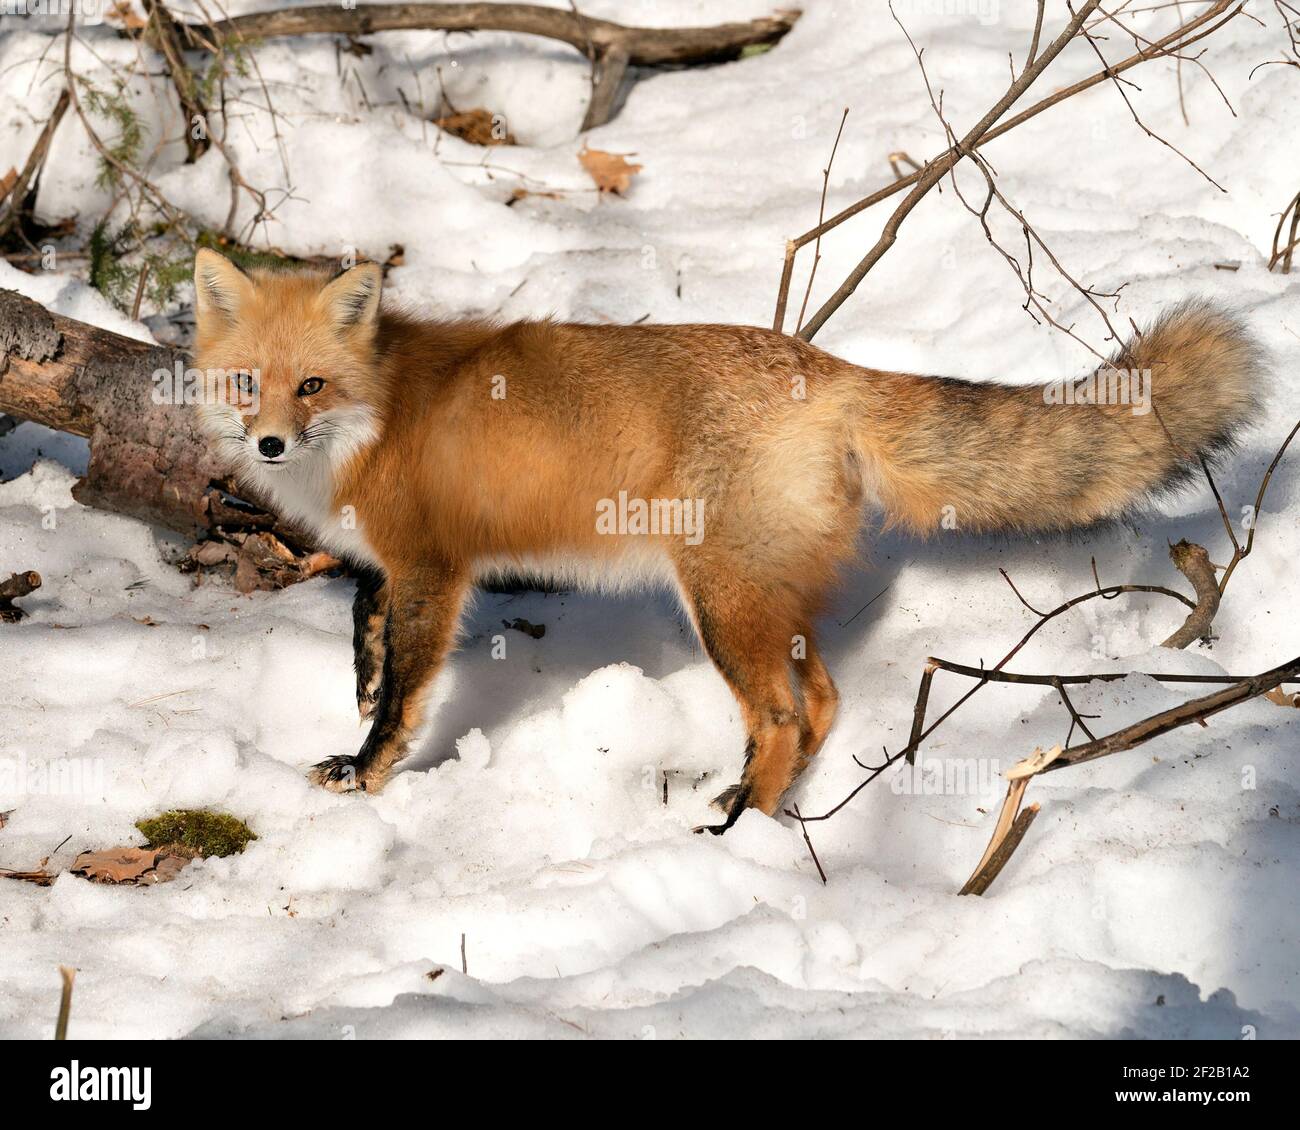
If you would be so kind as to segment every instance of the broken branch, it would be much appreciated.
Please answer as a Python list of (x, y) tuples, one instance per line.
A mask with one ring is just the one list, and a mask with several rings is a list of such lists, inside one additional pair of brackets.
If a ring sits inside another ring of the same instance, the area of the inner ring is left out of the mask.
[(501, 31), (535, 35), (563, 41), (586, 54), (590, 43), (599, 53), (620, 47), (631, 65), (645, 66), (718, 62), (738, 58), (745, 48), (777, 42), (791, 29), (801, 13), (789, 10), (750, 21), (689, 28), (652, 28), (628, 26), (560, 9), (527, 4), (469, 3), (432, 4), (420, 3), (399, 3), (356, 6), (316, 6), (252, 13), (222, 20), (210, 25), (218, 35), (238, 35), (248, 38), (324, 33), (357, 36), (392, 30)]
[[(48, 153), (53, 136), (70, 104), (70, 96), (66, 87), (61, 93), (32, 150), (22, 170), (11, 186), (7, 196), (8, 204), (0, 218), (0, 239), (9, 234), (20, 221), (23, 214), (34, 202), (31, 198)], [(0, 196), (0, 203), (4, 203), (5, 197)]]

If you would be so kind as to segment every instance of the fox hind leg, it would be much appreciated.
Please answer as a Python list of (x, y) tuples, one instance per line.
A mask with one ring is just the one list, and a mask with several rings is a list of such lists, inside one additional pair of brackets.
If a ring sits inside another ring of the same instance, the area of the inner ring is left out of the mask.
[(725, 823), (707, 828), (717, 835), (732, 826), (746, 807), (755, 807), (770, 815), (775, 814), (784, 795), (810, 756), (803, 751), (811, 740), (819, 744), (829, 726), (827, 707), (834, 689), (817, 654), (812, 650), (816, 675), (810, 680), (816, 695), (807, 701), (794, 692), (799, 680), (791, 678), (800, 636), (796, 629), (803, 619), (794, 607), (795, 593), (732, 581), (722, 588), (693, 583), (683, 576), (683, 585), (704, 648), (739, 701), (748, 737), (742, 779), (715, 800), (725, 813)]
[(839, 694), (816, 645), (811, 626), (805, 625), (800, 633), (803, 646), (795, 648), (791, 667), (802, 701), (801, 721), (805, 724), (801, 734), (801, 761), (799, 772), (815, 756), (828, 736), (838, 710)]

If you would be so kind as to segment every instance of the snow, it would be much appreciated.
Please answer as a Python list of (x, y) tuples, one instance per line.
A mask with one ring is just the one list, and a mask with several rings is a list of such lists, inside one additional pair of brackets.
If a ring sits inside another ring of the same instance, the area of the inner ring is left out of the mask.
[[(738, 777), (743, 739), (736, 707), (668, 595), (481, 594), (433, 697), (432, 723), (383, 795), (339, 798), (309, 786), (303, 768), (359, 744), (350, 666), (350, 582), (330, 579), (251, 597), (179, 574), (175, 537), (71, 500), (86, 445), (25, 423), (0, 443), (0, 567), (43, 574), (22, 625), (0, 627), (0, 760), (29, 772), (0, 774), (0, 867), (65, 869), (80, 850), (141, 842), (133, 822), (169, 807), (210, 806), (245, 818), (259, 837), (241, 857), (192, 863), (173, 884), (120, 890), (63, 874), (49, 888), (0, 881), (0, 1036), (47, 1036), (57, 1007), (59, 963), (78, 967), (71, 1034), (81, 1037), (527, 1036), (1276, 1037), (1300, 1035), (1298, 753), (1294, 713), (1259, 700), (1131, 751), (1033, 782), (1042, 811), (1010, 865), (982, 899), (955, 895), (985, 848), (1011, 763), (1064, 739), (1068, 720), (1050, 689), (994, 685), (980, 692), (925, 748), (931, 771), (892, 770), (810, 834), (831, 882), (823, 887), (796, 823), (748, 812), (724, 838), (692, 835), (714, 793)], [(910, 48), (882, 5), (808, 0), (803, 18), (775, 50), (731, 65), (640, 76), (617, 117), (586, 140), (645, 165), (626, 199), (599, 198), (576, 160), (588, 73), (576, 51), (523, 36), (384, 33), (340, 81), (332, 39), (267, 42), (256, 55), (280, 113), (293, 195), (276, 209), (269, 240), (297, 254), (406, 251), (388, 279), (391, 296), (441, 313), (769, 323), (785, 240), (815, 223), (822, 171), (844, 106), (852, 108), (831, 178), (829, 213), (888, 181), (891, 150), (923, 159), (942, 145)], [(1238, 519), (1300, 403), (1300, 287), (1265, 267), (1277, 212), (1296, 191), (1288, 129), (1296, 76), (1284, 66), (1249, 72), (1285, 42), (1270, 8), (1207, 39), (1207, 59), (1237, 117), (1195, 66), (1184, 66), (1185, 126), (1172, 62), (1131, 73), (1138, 112), (1228, 189), (1225, 194), (1140, 131), (1114, 88), (1099, 87), (988, 146), (1002, 186), (1078, 279), (1121, 294), (1119, 325), (1196, 294), (1238, 310), (1274, 355), (1264, 414), (1217, 480)], [(844, 699), (835, 732), (792, 796), (807, 816), (838, 803), (886, 748), (903, 745), (925, 656), (995, 663), (1034, 621), (997, 573), (1002, 567), (1038, 608), (1089, 590), (1094, 556), (1103, 581), (1181, 585), (1165, 545), (1187, 536), (1222, 562), (1230, 552), (1210, 493), (1198, 487), (1126, 526), (1034, 542), (943, 533), (927, 544), (889, 534), (872, 540), (872, 567), (849, 576), (821, 625), (825, 652)], [(821, 347), (876, 366), (1029, 382), (1085, 372), (1087, 351), (1024, 315), (1017, 281), (946, 186), (913, 212), (897, 245), (817, 339)], [(1232, 577), (1212, 648), (1153, 648), (1180, 620), (1158, 597), (1089, 602), (1045, 628), (1011, 665), (1019, 670), (1253, 674), (1294, 656), (1300, 488), (1293, 457), (1274, 476), (1253, 552)], [(1023, 59), (1035, 4), (895, 2), (957, 127), (971, 124), (1005, 87), (1008, 51)], [(58, 89), (40, 25), (6, 19), (0, 31), (0, 170), (21, 164)], [(42, 215), (92, 222), (107, 206), (84, 135), (70, 118), (58, 132), (40, 196)], [(149, 337), (78, 280), (79, 262), (31, 275), (0, 264), (0, 284), (117, 332)], [(438, 64), (454, 104), (502, 111), (521, 145), (483, 152), (407, 115), (396, 94), (433, 111)], [(1205, 691), (1135, 675), (1071, 693), (1107, 731)], [(219, 227), (230, 201), (219, 154), (186, 168), (175, 144), (158, 154), (157, 182), (180, 206)], [(626, 22), (686, 25), (767, 14), (759, 0), (603, 3), (582, 10)], [(823, 240), (814, 305), (875, 240), (886, 211), (876, 207)], [(266, 119), (249, 111), (231, 141), (252, 184), (285, 184)], [(1051, 67), (1038, 96), (1094, 71), (1096, 56), (1076, 44)], [(1103, 332), (1086, 305), (1037, 265), (1041, 281), (1094, 344)], [(171, 91), (162, 81), (135, 96), (153, 138)], [(135, 47), (87, 30), (98, 55), (123, 65)], [(930, 706), (936, 717), (968, 684), (939, 674)], [(547, 627), (541, 640), (502, 627), (517, 616)], [(1174, 18), (1162, 10), (1133, 16), (1146, 35)], [(505, 202), (516, 185), (560, 195)], [(76, 50), (79, 70), (104, 75), (88, 49)], [(75, 790), (38, 785), (77, 770)]]

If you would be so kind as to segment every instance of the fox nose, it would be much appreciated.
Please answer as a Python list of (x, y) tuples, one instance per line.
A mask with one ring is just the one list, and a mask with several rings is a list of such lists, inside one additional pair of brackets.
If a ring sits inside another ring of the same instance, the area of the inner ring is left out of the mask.
[(276, 436), (265, 436), (258, 441), (258, 451), (267, 458), (275, 458), (283, 454), (285, 447), (284, 441)]

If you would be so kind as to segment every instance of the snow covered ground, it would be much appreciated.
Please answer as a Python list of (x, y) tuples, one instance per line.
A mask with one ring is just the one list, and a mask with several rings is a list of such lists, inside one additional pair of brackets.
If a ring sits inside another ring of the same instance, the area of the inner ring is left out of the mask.
[[(796, 824), (750, 812), (723, 838), (690, 834), (742, 763), (738, 711), (668, 596), (482, 595), (434, 696), (434, 717), (418, 751), (380, 797), (335, 797), (307, 785), (303, 767), (359, 744), (350, 673), (350, 581), (324, 580), (250, 597), (178, 574), (171, 536), (72, 502), (85, 444), (26, 424), (0, 440), (0, 572), (36, 568), (46, 579), (21, 626), (0, 626), (0, 755), (12, 769), (74, 759), (85, 771), (79, 790), (52, 794), (0, 775), (0, 867), (65, 869), (80, 850), (141, 842), (133, 822), (165, 808), (210, 806), (245, 818), (260, 837), (242, 856), (194, 863), (173, 883), (148, 889), (101, 886), (65, 873), (49, 888), (0, 880), (0, 1036), (47, 1036), (55, 1019), (60, 963), (79, 969), (71, 1032), (78, 1037), (281, 1036), (1192, 1036), (1300, 1036), (1297, 714), (1260, 700), (1132, 751), (1033, 783), (1042, 810), (1021, 849), (985, 898), (955, 896), (986, 845), (1003, 790), (996, 772), (1065, 736), (1067, 720), (1053, 693), (988, 687), (934, 736), (929, 777), (889, 773), (812, 833), (830, 885), (821, 884)], [(271, 240), (294, 254), (406, 251), (389, 280), (394, 295), (440, 312), (769, 324), (785, 240), (815, 223), (821, 175), (844, 106), (851, 109), (831, 179), (831, 211), (888, 181), (890, 151), (922, 159), (942, 146), (911, 50), (882, 3), (805, 0), (806, 14), (775, 50), (734, 64), (642, 77), (615, 119), (586, 140), (644, 165), (626, 199), (597, 196), (576, 157), (588, 83), (585, 61), (562, 44), (505, 35), (381, 34), (341, 81), (333, 39), (267, 42), (256, 54), (281, 114), (294, 198), (278, 207)], [(1277, 213), (1295, 192), (1294, 68), (1250, 69), (1286, 45), (1273, 6), (1251, 2), (1264, 28), (1242, 17), (1209, 41), (1208, 63), (1237, 116), (1194, 64), (1183, 65), (1185, 125), (1172, 61), (1134, 71), (1133, 105), (1228, 191), (1140, 132), (1115, 89), (1102, 85), (988, 146), (1002, 186), (1078, 279), (1122, 294), (1120, 325), (1197, 294), (1239, 310), (1275, 356), (1264, 415), (1218, 480), (1234, 516), (1252, 499), (1265, 464), (1300, 411), (1300, 284), (1264, 268)], [(1034, 621), (996, 572), (1000, 566), (1040, 608), (1088, 590), (1095, 555), (1103, 581), (1182, 585), (1165, 552), (1181, 536), (1229, 554), (1211, 496), (1199, 488), (1124, 528), (1035, 543), (945, 533), (931, 542), (878, 538), (873, 569), (849, 577), (821, 629), (844, 702), (835, 732), (793, 796), (805, 814), (825, 812), (863, 777), (857, 764), (903, 745), (924, 657), (994, 663)], [(1084, 373), (1087, 352), (1024, 315), (1017, 281), (949, 190), (918, 207), (897, 245), (817, 339), (820, 346), (875, 366), (1024, 381)], [(1169, 603), (1138, 597), (1087, 604), (1045, 629), (1012, 665), (1017, 669), (1255, 673), (1297, 653), (1300, 451), (1274, 477), (1254, 553), (1234, 575), (1210, 647), (1170, 653), (1152, 646), (1181, 620)], [(960, 132), (1006, 88), (1008, 51), (1022, 60), (1036, 8), (1030, 0), (900, 0), (896, 3)], [(0, 26), (0, 171), (21, 164), (57, 91), (48, 35), (9, 17)], [(70, 117), (58, 133), (39, 204), (47, 219), (76, 213), (87, 228), (106, 206), (84, 135)], [(684, 26), (766, 14), (767, 0), (587, 0), (583, 11), (625, 21)], [(484, 152), (423, 124), (397, 98), (433, 109), (438, 64), (454, 104), (503, 112), (520, 145)], [(34, 277), (0, 264), (0, 284), (117, 331), (148, 336), (76, 279), (79, 262)], [(1195, 694), (1135, 675), (1073, 695), (1105, 732)], [(217, 227), (229, 195), (219, 154), (184, 168), (174, 146), (159, 157), (158, 182), (178, 204)], [(826, 295), (880, 232), (877, 207), (826, 239), (814, 298)], [(285, 183), (263, 120), (251, 115), (231, 140), (251, 183)], [(1095, 70), (1096, 56), (1075, 44), (1035, 88), (1039, 96)], [(1103, 334), (1086, 307), (1039, 264), (1040, 280), (1092, 342)], [(160, 80), (135, 99), (155, 137), (171, 90)], [(96, 53), (124, 64), (135, 48), (89, 29)], [(952, 765), (976, 767), (974, 789), (933, 788)], [(945, 708), (966, 685), (941, 674), (932, 705)], [(1146, 35), (1174, 18), (1164, 7), (1132, 17)], [(516, 616), (547, 626), (540, 641), (501, 627)], [(543, 194), (504, 206), (519, 185)], [(1132, 47), (1112, 32), (1112, 59)]]

